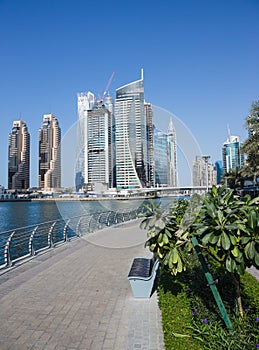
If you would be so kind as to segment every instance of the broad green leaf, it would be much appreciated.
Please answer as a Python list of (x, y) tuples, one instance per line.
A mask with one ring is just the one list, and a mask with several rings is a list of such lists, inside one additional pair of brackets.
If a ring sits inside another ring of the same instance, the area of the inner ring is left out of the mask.
[(181, 259), (178, 259), (178, 263), (177, 270), (178, 272), (182, 272), (183, 268), (183, 267)]
[(231, 243), (231, 244), (235, 246), (237, 244), (237, 240), (235, 236), (231, 234), (229, 236)]
[(244, 264), (238, 264), (236, 267), (236, 269), (239, 275), (243, 275), (245, 272), (245, 268)]
[(155, 222), (155, 227), (156, 227), (161, 230), (164, 229), (165, 225), (165, 223), (161, 218), (159, 219)]
[(178, 260), (179, 257), (178, 252), (176, 248), (175, 247), (172, 251), (172, 258), (173, 264), (176, 264)]
[(245, 245), (251, 240), (251, 237), (241, 237), (241, 242), (244, 246)]
[(202, 239), (202, 243), (203, 245), (207, 245), (210, 240), (212, 233), (209, 233), (205, 235)]
[(236, 268), (236, 264), (234, 260), (230, 257), (229, 256), (226, 260), (226, 269), (230, 272), (234, 272)]
[(223, 249), (228, 250), (230, 247), (230, 240), (228, 236), (224, 231), (221, 236), (222, 240), (222, 245)]
[(254, 260), (255, 252), (255, 247), (254, 242), (251, 242), (247, 245), (249, 246), (248, 249), (248, 258), (252, 260), (253, 258)]
[(209, 242), (213, 245), (215, 245), (218, 241), (219, 237), (220, 236), (213, 233), (210, 238), (210, 241)]
[(237, 246), (235, 246), (234, 249), (231, 250), (231, 252), (236, 259), (238, 256), (239, 250)]
[(248, 224), (253, 230), (257, 224), (257, 221), (256, 214), (253, 210), (248, 217)]

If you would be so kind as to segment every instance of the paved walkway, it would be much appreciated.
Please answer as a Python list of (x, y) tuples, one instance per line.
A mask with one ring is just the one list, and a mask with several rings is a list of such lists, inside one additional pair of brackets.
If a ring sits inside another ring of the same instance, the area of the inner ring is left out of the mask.
[(0, 350), (8, 350), (73, 350), (125, 350), (160, 350), (164, 349), (161, 322), (161, 316), (155, 292), (150, 299), (134, 299), (127, 278), (132, 261), (135, 256), (146, 256), (150, 255), (149, 251), (143, 247), (146, 239), (146, 232), (139, 229), (139, 221), (127, 223), (103, 230), (53, 249), (0, 275)]

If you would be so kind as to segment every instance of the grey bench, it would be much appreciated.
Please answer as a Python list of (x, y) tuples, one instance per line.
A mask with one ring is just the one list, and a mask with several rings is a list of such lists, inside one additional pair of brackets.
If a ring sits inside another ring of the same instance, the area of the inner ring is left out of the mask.
[(149, 298), (151, 294), (159, 265), (159, 260), (155, 258), (136, 257), (133, 261), (130, 271), (128, 275), (128, 279), (130, 283), (134, 298)]

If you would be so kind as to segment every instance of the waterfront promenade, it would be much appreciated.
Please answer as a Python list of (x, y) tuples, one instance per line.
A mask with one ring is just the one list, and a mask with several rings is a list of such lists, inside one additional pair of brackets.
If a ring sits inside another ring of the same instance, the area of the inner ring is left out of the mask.
[(148, 299), (134, 299), (130, 287), (127, 277), (134, 256), (150, 256), (150, 252), (143, 246), (146, 239), (146, 231), (139, 229), (140, 220), (136, 220), (99, 231), (50, 250), (8, 271), (0, 271), (0, 316), (1, 320), (0, 329), (0, 350), (66, 350), (70, 349), (77, 350), (134, 350), (138, 349), (147, 350), (164, 350), (160, 311), (158, 305), (156, 292)]

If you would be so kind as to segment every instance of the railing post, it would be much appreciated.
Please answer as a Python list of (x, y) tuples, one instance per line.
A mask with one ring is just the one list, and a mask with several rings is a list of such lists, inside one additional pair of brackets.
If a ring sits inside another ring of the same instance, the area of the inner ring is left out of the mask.
[(53, 233), (54, 226), (56, 225), (56, 220), (52, 225), (48, 233), (48, 244), (49, 248), (53, 248), (54, 246), (53, 237), (52, 233)]
[(14, 230), (8, 238), (5, 246), (4, 252), (5, 264), (6, 267), (11, 267), (12, 265), (12, 263), (10, 253), (10, 245), (13, 237), (15, 233), (15, 232)]
[(89, 221), (89, 225), (88, 232), (91, 233), (92, 232), (91, 229), (91, 223), (94, 216), (94, 214), (92, 214), (90, 220)]
[(112, 212), (113, 211), (109, 211), (108, 213), (107, 220), (107, 226), (110, 226), (110, 222), (109, 219)]
[(35, 254), (34, 243), (33, 245), (34, 236), (38, 228), (38, 226), (36, 226), (32, 232), (32, 233), (29, 240), (29, 251), (31, 256), (34, 256)]
[(64, 227), (63, 234), (64, 242), (67, 242), (68, 240), (67, 230), (69, 225), (70, 219), (68, 219)]
[(118, 222), (118, 216), (117, 218), (118, 211), (115, 212), (114, 224), (117, 224)]
[(80, 222), (81, 224), (82, 217), (80, 217), (77, 223), (76, 228), (76, 235), (77, 237), (81, 237), (80, 226)]

